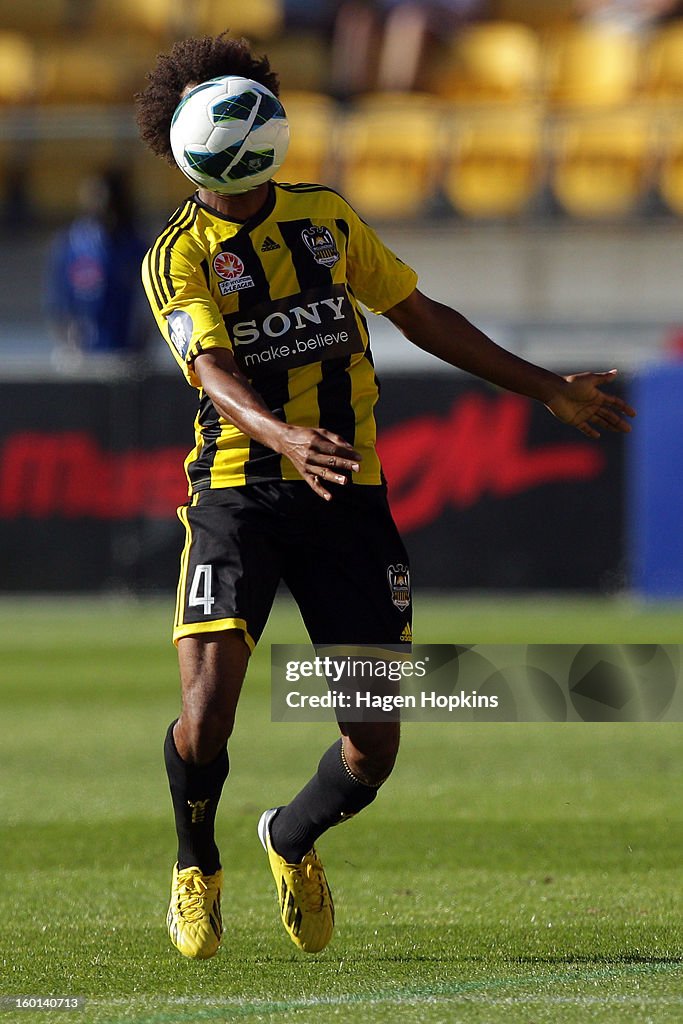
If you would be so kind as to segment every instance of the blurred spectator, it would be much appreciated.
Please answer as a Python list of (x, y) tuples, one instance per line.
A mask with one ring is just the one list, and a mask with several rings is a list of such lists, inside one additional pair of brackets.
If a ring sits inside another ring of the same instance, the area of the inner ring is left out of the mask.
[(583, 21), (595, 24), (602, 24), (617, 29), (630, 32), (644, 32), (672, 16), (680, 16), (682, 6), (679, 0), (575, 0), (576, 12)]
[(131, 355), (140, 351), (142, 335), (137, 312), (141, 291), (139, 269), (148, 244), (137, 233), (133, 203), (124, 172), (113, 170), (83, 181), (79, 198), (83, 213), (55, 239), (49, 256), (46, 286), (46, 307), (57, 336), (56, 362), (63, 368), (75, 367), (87, 354)]
[(347, 0), (341, 6), (336, 20), (332, 58), (332, 91), (341, 98), (374, 90), (412, 90), (420, 87), (422, 71), (439, 41), (450, 37), (462, 23), (486, 16), (490, 0)]

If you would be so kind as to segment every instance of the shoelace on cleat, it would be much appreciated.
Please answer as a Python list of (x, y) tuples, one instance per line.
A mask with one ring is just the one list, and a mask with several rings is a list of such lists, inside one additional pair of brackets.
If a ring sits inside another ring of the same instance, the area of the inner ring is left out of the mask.
[(209, 887), (201, 876), (195, 873), (185, 878), (179, 879), (178, 883), (177, 904), (177, 911), (184, 920), (191, 922), (200, 920), (205, 915), (205, 900)]
[(314, 913), (319, 913), (325, 906), (327, 902), (327, 889), (321, 878), (321, 872), (314, 862), (306, 859), (292, 873), (292, 886), (295, 890), (297, 899), (304, 910)]

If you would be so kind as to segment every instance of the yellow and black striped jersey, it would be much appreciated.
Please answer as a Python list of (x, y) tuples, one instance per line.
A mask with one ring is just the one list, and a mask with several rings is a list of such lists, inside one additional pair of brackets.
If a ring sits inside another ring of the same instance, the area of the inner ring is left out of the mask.
[(220, 417), (192, 370), (195, 356), (217, 346), (230, 349), (242, 371), (276, 416), (292, 424), (325, 428), (342, 436), (364, 456), (353, 483), (380, 484), (381, 470), (375, 448), (376, 430), (374, 413), (378, 390), (362, 305), (381, 314), (410, 295), (417, 283), (417, 274), (390, 251), (337, 193), (322, 186), (270, 184), (267, 202), (257, 215), (244, 223), (232, 221), (192, 196), (176, 211), (147, 254), (143, 264), (143, 282), (157, 322), (187, 380), (201, 392), (196, 422), (196, 446), (185, 461), (190, 493), (266, 480), (299, 478), (291, 463)]

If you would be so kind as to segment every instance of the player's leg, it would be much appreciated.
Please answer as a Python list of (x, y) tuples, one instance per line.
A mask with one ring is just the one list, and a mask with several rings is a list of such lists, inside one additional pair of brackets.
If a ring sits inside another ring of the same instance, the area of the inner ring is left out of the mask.
[[(408, 556), (389, 512), (382, 488), (351, 487), (326, 505), (312, 506), (308, 519), (300, 518), (307, 526), (306, 544), (291, 552), (284, 576), (298, 603), (311, 638), (316, 645), (406, 645), (412, 636)], [(380, 722), (341, 723), (342, 737), (324, 753), (312, 778), (288, 805), (264, 814), (259, 830), (268, 852), (275, 879), (286, 883), (291, 868), (302, 863), (309, 871), (312, 856), (320, 892), (328, 888), (313, 845), (328, 828), (359, 813), (375, 799), (379, 788), (391, 773), (399, 746), (399, 723), (389, 717)], [(333, 915), (329, 911), (326, 930), (321, 922), (312, 921), (313, 943), (331, 938)], [(283, 922), (294, 943), (306, 949), (291, 926), (294, 917), (281, 906)], [(319, 916), (324, 916), (326, 908), (321, 906)]]
[[(316, 646), (360, 645), (410, 648), (412, 613), (408, 556), (389, 509), (384, 488), (355, 486), (337, 489), (333, 500), (320, 508), (314, 505), (308, 550), (287, 566), (285, 577), (301, 609), (309, 633)], [(313, 779), (291, 803), (281, 810), (273, 824), (273, 839), (283, 855), (293, 859), (303, 854), (326, 828), (360, 811), (375, 799), (379, 787), (391, 774), (399, 748), (399, 723), (388, 716), (382, 720), (340, 724), (343, 738), (325, 752)]]
[(260, 635), (270, 610), (279, 578), (279, 559), (264, 530), (263, 517), (252, 509), (252, 498), (236, 489), (234, 494), (207, 497), (206, 503), (181, 510), (180, 517), (186, 528), (186, 543), (182, 559), (174, 635), (177, 644), (182, 690), (181, 716), (167, 730), (164, 753), (178, 839), (178, 858), (174, 870), (168, 920), (169, 933), (174, 944), (186, 957), (207, 958), (217, 951), (221, 933), (220, 899), (222, 880), (220, 856), (214, 835), (216, 811), (229, 768), (227, 747), (251, 650)]
[(232, 731), (238, 701), (249, 658), (249, 650), (242, 631), (234, 630), (184, 637), (177, 642), (182, 691), (182, 709), (179, 719), (169, 727), (163, 749), (173, 804), (178, 842), (178, 869), (198, 867), (204, 875), (213, 875), (220, 867), (220, 855), (214, 839), (214, 823), (219, 800), (229, 769), (227, 743)]
[(178, 844), (177, 862), (174, 866), (167, 923), (172, 942), (185, 956), (202, 959), (210, 957), (217, 951), (222, 935), (221, 897), (222, 875), (220, 856), (214, 837), (215, 819), (221, 792), (229, 770), (227, 746), (248, 661), (249, 649), (240, 630), (232, 630), (205, 636), (185, 636), (177, 643), (182, 687), (182, 708), (180, 718), (168, 728), (164, 746), (164, 756), (173, 806)]

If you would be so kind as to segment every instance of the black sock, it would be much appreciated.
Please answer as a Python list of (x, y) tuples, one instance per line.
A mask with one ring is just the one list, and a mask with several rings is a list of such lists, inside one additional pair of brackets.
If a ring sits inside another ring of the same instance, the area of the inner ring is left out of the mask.
[(213, 874), (220, 868), (220, 855), (214, 839), (214, 827), (216, 812), (222, 789), (229, 770), (227, 749), (223, 750), (213, 761), (205, 765), (195, 765), (184, 761), (178, 753), (173, 736), (174, 721), (169, 728), (164, 742), (164, 755), (174, 811), (178, 843), (178, 869), (197, 865), (205, 875)]
[(338, 740), (321, 758), (316, 774), (294, 798), (291, 802), (281, 809), (271, 823), (271, 838), (274, 848), (289, 863), (297, 863), (307, 854), (319, 836), (331, 826), (358, 812), (370, 804), (376, 797), (378, 788), (366, 785), (352, 775), (342, 758), (342, 741)]

